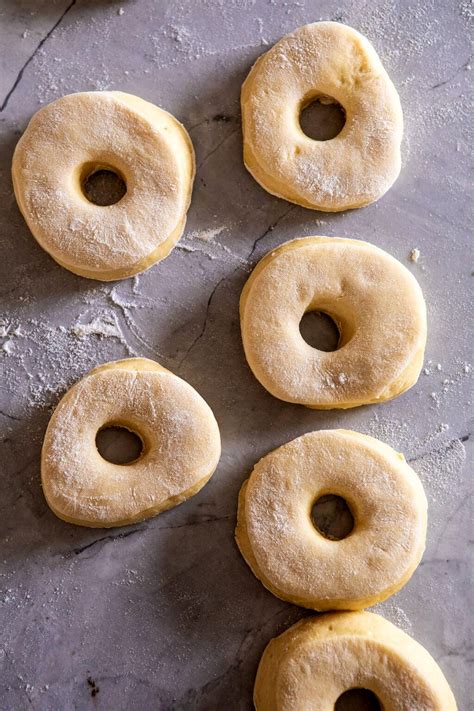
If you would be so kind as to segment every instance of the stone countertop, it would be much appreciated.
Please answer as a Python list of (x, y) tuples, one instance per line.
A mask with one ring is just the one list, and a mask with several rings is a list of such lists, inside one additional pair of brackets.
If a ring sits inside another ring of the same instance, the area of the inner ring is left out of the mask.
[[(453, 688), (461, 711), (470, 709), (468, 662), (469, 630), (468, 528), (470, 483), (465, 463), (470, 431), (467, 420), (471, 396), (468, 328), (471, 281), (467, 160), (470, 2), (431, 0), (343, 0), (166, 2), (162, 0), (0, 0), (0, 242), (1, 494), (0, 619), (0, 708), (68, 711), (73, 709), (248, 710), (257, 662), (267, 641), (307, 613), (275, 598), (255, 579), (233, 544), (237, 493), (256, 460), (273, 448), (307, 431), (342, 426), (377, 436), (404, 453), (423, 480), (429, 502), (428, 544), (422, 563), (405, 589), (375, 609), (421, 641), (439, 662)], [(188, 128), (196, 149), (198, 169), (186, 233), (169, 258), (137, 278), (108, 284), (81, 279), (56, 265), (36, 244), (15, 205), (10, 176), (11, 152), (31, 116), (42, 105), (68, 92), (113, 88), (140, 95), (174, 113)], [(261, 388), (246, 366), (239, 335), (238, 298), (250, 270), (262, 254), (291, 237), (314, 234), (363, 238), (387, 250), (416, 274), (428, 302), (429, 332), (425, 368), (415, 388), (390, 403), (346, 411), (317, 412), (277, 401)], [(315, 213), (289, 204), (265, 193), (242, 167), (238, 92), (253, 60), (282, 35), (304, 23), (321, 19), (336, 19), (358, 28), (373, 42), (400, 93), (406, 122), (402, 176), (382, 200), (364, 209), (338, 214)], [(112, 530), (83, 529), (61, 522), (49, 510), (40, 491), (39, 450), (51, 410), (68, 387), (97, 363), (132, 355), (152, 357), (193, 384), (213, 408), (222, 431), (223, 453), (216, 475), (194, 499), (145, 523)], [(408, 256), (415, 247), (421, 252), (417, 263)]]

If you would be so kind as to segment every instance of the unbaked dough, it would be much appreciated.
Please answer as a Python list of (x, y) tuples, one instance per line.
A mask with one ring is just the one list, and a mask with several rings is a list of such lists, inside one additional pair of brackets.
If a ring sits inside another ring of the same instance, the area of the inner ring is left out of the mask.
[[(426, 337), (426, 310), (422, 292), (414, 276), (397, 260), (382, 250), (366, 242), (344, 238), (310, 237), (290, 241), (268, 254), (259, 262), (244, 287), (240, 302), (240, 313), (243, 344), (247, 361), (255, 376), (271, 394), (283, 400), (319, 409), (356, 407), (364, 404), (381, 402), (400, 395), (417, 381), (422, 366)], [(298, 326), (303, 316), (308, 311), (320, 311), (329, 315), (339, 327), (340, 339), (338, 349), (333, 352), (324, 352), (311, 347), (302, 337)]]
[[(191, 197), (195, 168), (194, 152), (190, 138), (184, 127), (169, 113), (138, 97), (115, 91), (99, 91), (67, 95), (41, 109), (33, 116), (14, 153), (12, 171), (14, 189), (19, 208), (38, 243), (61, 265), (80, 276), (107, 281), (125, 278), (145, 270), (168, 255), (182, 234)], [(126, 183), (127, 192), (115, 205), (99, 206), (89, 201), (81, 188), (89, 175), (103, 169), (115, 171)]]
[[(427, 514), (427, 502), (421, 482), (402, 455), (376, 439), (349, 430), (324, 430), (304, 435), (280, 447), (261, 459), (241, 489), (236, 532), (237, 544), (256, 577), (275, 595), (290, 602), (317, 610), (357, 610), (384, 600), (397, 591), (408, 581), (418, 565), (425, 547)], [(345, 499), (354, 518), (354, 529), (345, 539), (331, 540), (323, 536), (312, 523), (311, 514), (314, 503), (326, 494), (334, 494)]]
[[(403, 117), (398, 94), (374, 49), (367, 39), (351, 27), (335, 22), (317, 22), (299, 28), (279, 41), (255, 63), (242, 87), (241, 100), (245, 166), (260, 185), (270, 193), (308, 208), (327, 211), (338, 211), (364, 206), (380, 198), (393, 184), (400, 172), (400, 147), (403, 131)], [(327, 102), (338, 102), (345, 111), (346, 121), (342, 131), (330, 141), (317, 141), (304, 134), (299, 121), (301, 110), (317, 99)]]
[[(43, 490), (50, 508), (61, 519), (79, 525), (95, 527), (121, 526), (145, 519), (184, 501), (198, 492), (213, 474), (220, 457), (220, 437), (217, 423), (210, 408), (193, 387), (155, 362), (144, 358), (134, 358), (113, 362), (97, 367), (71, 388), (60, 401), (48, 425), (42, 450), (41, 473)], [(122, 426), (134, 432), (142, 439), (143, 451), (138, 459), (127, 465), (112, 464), (101, 457), (96, 446), (96, 432), (109, 426)]]
[(456, 711), (456, 701), (447, 681), (438, 665), (425, 648), (408, 635), (380, 616), (369, 612), (347, 612), (311, 617), (301, 621), (270, 642), (264, 652), (259, 665), (254, 690), (254, 702), (257, 711), (334, 711), (336, 701), (346, 691), (357, 688), (370, 690), (376, 695), (383, 711)]

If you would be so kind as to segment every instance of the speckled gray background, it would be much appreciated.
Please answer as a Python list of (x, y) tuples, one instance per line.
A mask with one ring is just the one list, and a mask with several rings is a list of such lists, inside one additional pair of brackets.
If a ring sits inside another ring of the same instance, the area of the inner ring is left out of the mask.
[[(405, 453), (424, 482), (430, 505), (428, 544), (423, 562), (405, 589), (376, 609), (424, 644), (441, 664), (463, 711), (470, 709), (468, 532), (470, 483), (465, 462), (470, 430), (467, 420), (470, 399), (469, 304), (472, 299), (469, 240), (468, 141), (469, 24), (474, 8), (467, 0), (246, 1), (60, 0), (0, 0), (0, 258), (1, 478), (0, 628), (1, 710), (70, 710), (74, 709), (249, 710), (256, 664), (267, 641), (306, 613), (269, 595), (252, 575), (233, 544), (237, 491), (256, 459), (283, 442), (312, 429), (343, 426), (378, 436)], [(135, 93), (171, 111), (188, 127), (197, 152), (198, 172), (185, 237), (169, 258), (138, 278), (108, 285), (81, 279), (58, 267), (35, 243), (16, 208), (9, 176), (12, 150), (31, 115), (44, 103), (73, 91), (111, 88)], [(412, 270), (424, 290), (430, 314), (426, 369), (415, 388), (391, 403), (344, 412), (315, 412), (280, 402), (264, 392), (246, 367), (239, 336), (238, 297), (250, 269), (267, 250), (292, 237), (309, 233), (364, 238), (389, 251)], [(300, 25), (317, 19), (338, 19), (362, 30), (375, 45), (400, 93), (406, 120), (403, 170), (397, 183), (379, 203), (355, 212), (330, 215), (303, 210), (266, 194), (242, 167), (238, 90), (253, 60), (280, 36)], [(130, 355), (153, 357), (194, 385), (213, 407), (223, 435), (223, 456), (214, 478), (193, 500), (146, 523), (109, 531), (80, 529), (57, 520), (44, 503), (39, 482), (39, 456), (42, 437), (52, 408), (69, 385), (98, 363)], [(408, 253), (420, 249), (419, 262), (411, 263)]]

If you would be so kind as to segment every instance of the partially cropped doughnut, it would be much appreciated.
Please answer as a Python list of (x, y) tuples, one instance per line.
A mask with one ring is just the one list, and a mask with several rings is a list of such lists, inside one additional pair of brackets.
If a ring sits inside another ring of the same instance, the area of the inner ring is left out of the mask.
[[(351, 27), (335, 22), (317, 22), (299, 28), (283, 38), (256, 61), (242, 87), (241, 100), (245, 165), (260, 185), (270, 193), (308, 208), (327, 211), (338, 211), (364, 206), (380, 198), (393, 184), (400, 172), (400, 147), (403, 130), (403, 117), (398, 94), (374, 49), (367, 39)], [(340, 103), (345, 113), (345, 124), (341, 132), (330, 141), (313, 140), (302, 131), (299, 119), (301, 111), (316, 100), (326, 103)]]
[[(315, 610), (357, 610), (384, 600), (397, 591), (407, 582), (420, 562), (425, 547), (427, 514), (427, 502), (421, 482), (402, 455), (376, 439), (348, 430), (325, 430), (306, 434), (274, 450), (259, 461), (242, 487), (239, 500), (236, 540), (241, 552), (255, 575), (272, 593), (284, 600)], [(354, 520), (354, 527), (347, 537), (337, 540), (326, 538), (312, 522), (312, 509), (317, 500), (329, 493), (342, 497), (348, 505)]]
[[(220, 457), (220, 438), (218, 426), (210, 408), (193, 387), (155, 362), (144, 358), (133, 358), (109, 363), (95, 368), (64, 395), (49, 422), (42, 449), (41, 474), (44, 495), (52, 511), (60, 518), (71, 523), (93, 527), (121, 526), (145, 519), (177, 505), (197, 493), (206, 483), (214, 472)], [(97, 431), (112, 426), (124, 427), (138, 435), (144, 448), (139, 458), (127, 465), (116, 465), (102, 458), (96, 446)]]
[[(382, 250), (366, 242), (344, 238), (311, 237), (292, 240), (269, 253), (258, 263), (244, 287), (240, 302), (240, 316), (243, 345), (248, 363), (256, 378), (273, 395), (282, 400), (318, 409), (349, 408), (370, 403), (377, 403), (396, 397), (416, 383), (422, 366), (426, 337), (426, 310), (422, 292), (414, 276), (397, 260)], [(304, 340), (298, 327), (304, 314), (312, 311), (322, 312), (334, 319), (340, 334), (337, 351), (326, 352), (315, 349)]]
[(438, 665), (424, 647), (394, 625), (378, 615), (367, 612), (345, 612), (305, 618), (268, 643), (259, 664), (254, 690), (255, 711), (332, 711), (339, 708), (338, 701), (347, 692), (355, 690), (371, 692), (371, 709), (378, 707), (382, 711), (456, 711), (456, 701), (447, 681)]
[[(14, 190), (19, 207), (35, 239), (60, 265), (81, 276), (105, 281), (125, 278), (145, 270), (168, 255), (182, 234), (191, 197), (195, 168), (194, 152), (188, 133), (172, 115), (143, 99), (122, 92), (104, 91), (78, 93), (65, 96), (44, 107), (33, 116), (14, 153), (12, 171)], [(115, 204), (100, 206), (86, 198), (84, 186), (90, 176), (102, 170), (112, 171), (125, 182), (126, 194)]]

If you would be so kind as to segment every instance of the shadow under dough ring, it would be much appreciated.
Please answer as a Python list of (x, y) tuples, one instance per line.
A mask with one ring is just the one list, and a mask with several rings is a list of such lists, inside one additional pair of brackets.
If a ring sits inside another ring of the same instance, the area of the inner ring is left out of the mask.
[[(254, 702), (257, 711), (333, 711), (342, 707), (336, 702), (350, 690), (371, 691), (374, 701), (369, 707), (389, 711), (457, 711), (455, 698), (441, 669), (425, 648), (397, 627), (380, 616), (369, 612), (345, 612), (305, 618), (268, 643), (259, 664), (254, 690)], [(358, 704), (355, 708), (367, 708)]]
[[(184, 501), (198, 492), (213, 474), (220, 457), (220, 437), (217, 423), (209, 406), (191, 385), (151, 360), (139, 357), (105, 364), (94, 369), (67, 392), (58, 405), (48, 425), (42, 450), (41, 473), (43, 490), (49, 506), (60, 519), (80, 525), (94, 527), (121, 526), (145, 519)], [(118, 425), (132, 431), (142, 439), (143, 451), (139, 458), (127, 465), (117, 465), (103, 459), (97, 450), (96, 437), (98, 430)]]
[[(395, 397), (411, 387), (417, 380), (422, 366), (426, 337), (426, 308), (421, 290), (414, 276), (397, 260), (382, 250), (366, 242), (344, 238), (310, 237), (290, 241), (268, 254), (258, 263), (244, 287), (240, 302), (240, 314), (243, 345), (248, 363), (256, 378), (273, 395), (285, 401), (302, 404), (316, 409), (349, 408), (365, 404), (381, 402)], [(303, 314), (312, 311), (324, 312), (334, 320), (340, 332), (339, 348), (333, 352), (324, 352), (311, 347), (302, 337), (299, 327)]]
[[(242, 87), (241, 100), (245, 165), (260, 185), (272, 194), (308, 208), (327, 211), (339, 211), (363, 206), (380, 198), (396, 180), (400, 171), (400, 147), (403, 130), (403, 117), (398, 94), (372, 45), (356, 30), (337, 22), (318, 22), (301, 27), (278, 42), (255, 63)], [(314, 140), (306, 135), (301, 128), (299, 119), (302, 109), (319, 99), (327, 103), (339, 103), (345, 111), (345, 124), (338, 136), (326, 141)]]
[[(106, 281), (125, 278), (145, 270), (168, 255), (182, 234), (191, 197), (195, 168), (194, 153), (191, 141), (184, 127), (169, 113), (140, 98), (121, 92), (106, 91), (77, 93), (65, 96), (44, 107), (33, 116), (14, 153), (12, 171), (14, 190), (19, 207), (36, 240), (60, 265), (81, 276)], [(90, 176), (101, 170), (112, 171), (125, 182), (126, 192), (116, 204), (100, 206), (88, 200), (84, 191), (84, 184)]]
[[(315, 610), (360, 609), (384, 600), (403, 587), (418, 566), (425, 547), (427, 513), (427, 502), (421, 482), (402, 456), (387, 445), (373, 438), (348, 430), (325, 430), (304, 435), (274, 450), (257, 463), (240, 492), (236, 539), (241, 552), (257, 578), (274, 594), (284, 600)], [(347, 537), (337, 541), (327, 538), (312, 523), (312, 509), (317, 500), (328, 494), (338, 495), (347, 502), (354, 520), (354, 527)]]

